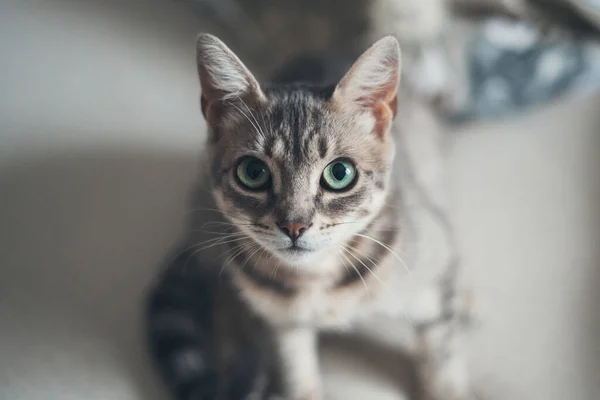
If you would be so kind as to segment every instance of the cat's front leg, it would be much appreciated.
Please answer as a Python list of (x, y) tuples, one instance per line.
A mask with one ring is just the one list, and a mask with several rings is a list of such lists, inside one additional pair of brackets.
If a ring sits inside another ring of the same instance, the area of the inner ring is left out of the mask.
[(422, 399), (427, 400), (471, 400), (475, 398), (469, 377), (464, 346), (464, 342), (468, 331), (469, 314), (463, 304), (459, 304), (454, 296), (444, 296), (440, 293), (440, 313), (434, 318), (419, 321), (415, 321), (416, 347), (416, 359), (422, 385)]
[(473, 400), (465, 359), (458, 343), (460, 333), (456, 332), (456, 327), (451, 323), (441, 323), (437, 326), (417, 327), (417, 361), (422, 384), (423, 400)]
[(276, 330), (276, 336), (281, 364), (281, 372), (287, 400), (323, 400), (317, 345), (317, 333), (313, 328), (295, 327), (293, 328), (285, 328)]

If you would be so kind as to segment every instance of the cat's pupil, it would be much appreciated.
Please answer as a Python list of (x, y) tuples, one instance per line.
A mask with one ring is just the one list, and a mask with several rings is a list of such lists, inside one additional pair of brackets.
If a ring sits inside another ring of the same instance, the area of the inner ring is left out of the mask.
[(332, 168), (331, 172), (334, 177), (339, 181), (343, 180), (347, 173), (347, 169), (345, 165), (341, 163), (336, 163)]
[(264, 172), (264, 168), (260, 163), (254, 162), (250, 162), (252, 163), (249, 163), (246, 169), (246, 173), (248, 177), (252, 180), (257, 180)]

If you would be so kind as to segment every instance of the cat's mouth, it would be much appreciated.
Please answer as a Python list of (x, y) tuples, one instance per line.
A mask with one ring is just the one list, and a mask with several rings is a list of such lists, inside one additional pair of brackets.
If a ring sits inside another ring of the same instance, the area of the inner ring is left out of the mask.
[(297, 246), (299, 245), (295, 243), (291, 245), (282, 249), (279, 249), (280, 252), (292, 255), (296, 255), (301, 254), (310, 253), (312, 250), (305, 248), (307, 247)]
[(291, 254), (297, 254), (309, 252), (312, 250), (296, 245), (298, 244), (293, 244), (281, 250), (282, 251)]
[(296, 265), (304, 265), (312, 263), (318, 258), (321, 253), (321, 249), (311, 246), (311, 243), (296, 242), (292, 244), (288, 242), (287, 245), (277, 247), (275, 252), (282, 261)]

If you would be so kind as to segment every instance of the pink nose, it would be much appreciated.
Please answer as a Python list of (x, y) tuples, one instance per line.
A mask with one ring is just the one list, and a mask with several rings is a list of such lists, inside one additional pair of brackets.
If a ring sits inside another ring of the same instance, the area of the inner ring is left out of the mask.
[(305, 232), (309, 225), (302, 222), (293, 222), (285, 221), (283, 222), (278, 222), (277, 224), (282, 231), (289, 237), (294, 241), (295, 241)]

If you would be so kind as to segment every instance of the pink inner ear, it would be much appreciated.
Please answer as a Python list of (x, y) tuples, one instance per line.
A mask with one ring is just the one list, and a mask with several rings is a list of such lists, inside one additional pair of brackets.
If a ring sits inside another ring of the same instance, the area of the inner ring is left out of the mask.
[[(383, 139), (387, 133), (390, 127), (392, 121), (395, 117), (397, 113), (397, 89), (395, 85), (391, 84), (382, 87), (381, 90), (372, 91), (369, 95), (363, 96), (355, 100), (356, 104), (366, 109), (371, 110), (372, 114), (375, 119), (375, 126), (373, 132), (378, 138)], [(364, 92), (368, 92), (368, 88), (363, 88)]]
[(223, 106), (220, 102), (210, 101), (208, 99), (203, 93), (201, 96), (201, 106), (202, 112), (206, 120), (210, 126), (215, 126), (219, 124), (221, 119), (223, 116)]
[(394, 118), (396, 114), (397, 107), (397, 96), (394, 97), (391, 102), (387, 103), (380, 103), (372, 108), (372, 113), (375, 119), (375, 125), (373, 129), (373, 133), (380, 139), (384, 140), (383, 139), (388, 132), (390, 128), (391, 123)]
[[(364, 107), (371, 109), (374, 117), (376, 121), (374, 131), (375, 135), (382, 140), (389, 130), (392, 121), (395, 117), (397, 113), (397, 79), (390, 79), (386, 84), (381, 86), (379, 90), (375, 90), (371, 89), (371, 94), (360, 99), (359, 104)], [(368, 92), (368, 88), (363, 88), (364, 92)]]
[(395, 117), (397, 113), (397, 93), (398, 73), (397, 69), (392, 63), (395, 61), (384, 61), (385, 70), (389, 71), (388, 74), (379, 85), (357, 85), (356, 80), (360, 80), (360, 70), (354, 69), (347, 74), (340, 83), (339, 89), (341, 89), (339, 99), (347, 105), (353, 104), (366, 110), (370, 111), (375, 119), (375, 126), (373, 132), (378, 138), (383, 139), (389, 130), (392, 121)]
[(396, 117), (397, 113), (397, 105), (398, 99), (397, 94), (394, 94), (394, 96), (391, 101), (388, 102), (388, 105), (392, 113), (392, 119), (394, 119)]
[[(394, 115), (396, 115), (397, 99), (397, 95), (395, 86), (390, 88), (386, 87), (381, 89), (383, 90), (373, 91), (371, 88), (371, 93), (364, 96), (359, 97), (353, 101), (361, 107), (368, 108), (376, 107), (380, 104), (388, 104)], [(363, 89), (364, 92), (368, 92), (368, 89), (364, 88)]]

